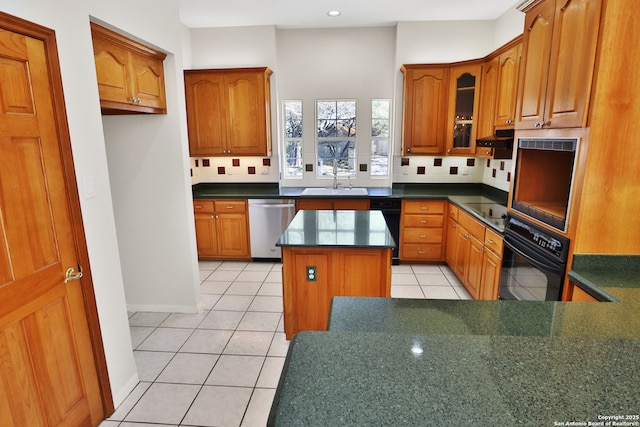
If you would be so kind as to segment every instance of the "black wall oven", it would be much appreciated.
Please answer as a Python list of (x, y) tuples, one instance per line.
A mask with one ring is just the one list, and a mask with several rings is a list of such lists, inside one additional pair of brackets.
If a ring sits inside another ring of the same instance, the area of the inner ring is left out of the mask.
[(504, 252), (500, 280), (499, 299), (506, 300), (560, 301), (561, 297), (569, 246), (569, 239), (547, 230), (510, 213), (507, 217), (504, 235)]

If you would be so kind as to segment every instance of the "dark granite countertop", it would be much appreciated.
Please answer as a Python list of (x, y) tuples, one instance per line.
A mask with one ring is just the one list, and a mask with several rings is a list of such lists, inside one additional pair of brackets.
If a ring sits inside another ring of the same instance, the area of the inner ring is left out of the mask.
[(517, 301), (463, 301), (338, 297), (333, 300), (328, 332), (300, 332), (292, 341), (270, 416), (270, 425), (286, 426), (291, 425), (525, 425), (529, 426), (583, 425), (604, 421), (601, 416), (632, 416), (627, 421), (640, 425), (640, 396), (638, 384), (640, 368), (640, 291), (639, 256), (610, 257), (576, 256), (570, 277), (615, 297), (619, 302), (592, 303)]
[(640, 391), (638, 381), (640, 340), (529, 337), (477, 335), (469, 336), (386, 333), (316, 332), (306, 331), (297, 334), (291, 345), (268, 425), (285, 426), (509, 426), (552, 426), (556, 423), (602, 421), (598, 416), (635, 415), (640, 412)]
[(348, 210), (302, 210), (297, 212), (295, 216), (283, 233), (276, 246), (289, 247), (330, 247), (353, 248), (393, 248), (396, 244), (387, 227), (384, 217), (380, 211)]
[[(483, 184), (441, 184), (419, 183), (408, 183), (404, 184), (394, 184), (392, 188), (378, 187), (369, 187), (367, 195), (347, 196), (351, 198), (361, 198), (376, 199), (381, 198), (404, 199), (445, 199), (454, 203), (484, 223), (500, 233), (504, 232), (504, 220), (497, 214), (497, 218), (487, 214), (487, 209), (479, 209), (479, 205), (487, 206), (497, 204), (506, 207), (507, 203), (507, 193)], [(235, 184), (227, 183), (202, 183), (192, 186), (193, 198), (246, 198), (250, 199), (265, 198), (312, 198), (316, 199), (327, 198), (334, 198), (337, 196), (302, 196), (303, 187), (283, 187), (279, 188), (277, 183), (239, 183)]]
[(569, 278), (582, 289), (601, 301), (611, 301), (624, 300), (628, 298), (629, 293), (640, 293), (640, 255), (623, 256), (615, 255), (574, 255), (572, 267), (568, 274)]

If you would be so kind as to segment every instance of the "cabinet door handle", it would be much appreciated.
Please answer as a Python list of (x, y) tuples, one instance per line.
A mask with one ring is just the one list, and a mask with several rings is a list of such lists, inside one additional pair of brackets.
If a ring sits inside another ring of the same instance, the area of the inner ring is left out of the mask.
[(489, 239), (488, 238), (487, 243), (492, 244), (495, 242), (491, 239)]
[(512, 124), (513, 122), (513, 120), (509, 119), (505, 120), (505, 123), (508, 124)]
[(423, 206), (422, 205), (421, 210), (427, 210), (430, 209), (426, 206)]
[(420, 250), (419, 249), (418, 254), (423, 255), (427, 252), (424, 252), (426, 251)]
[(197, 205), (193, 207), (196, 209), (202, 209), (202, 206), (201, 205)]
[(427, 235), (420, 235), (419, 237), (424, 239), (425, 237), (426, 239)]
[(420, 220), (420, 223), (425, 224), (429, 222), (426, 220)]
[(457, 226), (457, 224), (456, 223), (452, 223), (452, 228), (456, 228)]
[(234, 209), (234, 206), (233, 205), (230, 205), (226, 206), (226, 209)]
[(411, 152), (411, 148), (409, 148), (405, 151), (410, 152)]

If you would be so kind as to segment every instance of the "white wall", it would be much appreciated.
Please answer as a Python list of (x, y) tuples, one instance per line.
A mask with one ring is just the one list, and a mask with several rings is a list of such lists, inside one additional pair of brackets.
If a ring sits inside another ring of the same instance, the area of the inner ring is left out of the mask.
[[(133, 188), (147, 190), (136, 195), (159, 213), (141, 211), (147, 221), (154, 223), (159, 233), (158, 239), (144, 234), (148, 240), (144, 246), (145, 250), (153, 252), (156, 246), (168, 247), (160, 261), (149, 265), (150, 257), (145, 254), (134, 254), (140, 261), (136, 268), (151, 274), (154, 269), (163, 268), (170, 252), (176, 256), (166, 271), (173, 278), (180, 275), (180, 280), (172, 283), (156, 282), (149, 289), (160, 289), (175, 296), (189, 295), (189, 304), (193, 309), (196, 303), (197, 269), (189, 184), (183, 99), (181, 85), (182, 48), (188, 35), (178, 22), (177, 0), (112, 0), (108, 2), (79, 0), (0, 0), (0, 10), (56, 30), (64, 93), (88, 250), (110, 381), (116, 407), (137, 384), (138, 378), (130, 340), (124, 282), (131, 266), (121, 264), (122, 254), (130, 255), (130, 244), (140, 222), (137, 216), (127, 220), (127, 195), (122, 193), (124, 180), (131, 179)], [(117, 119), (105, 121), (104, 130), (100, 112), (89, 23), (91, 15), (166, 50), (173, 56), (166, 65), (167, 95), (169, 112), (167, 116), (145, 119), (126, 118), (119, 123), (131, 133), (114, 131), (111, 126)], [(85, 177), (93, 178), (95, 197), (87, 198), (82, 190)], [(150, 283), (127, 283), (128, 291)], [(161, 227), (176, 228), (169, 236), (162, 232)], [(127, 143), (131, 145), (131, 153), (121, 148)], [(109, 163), (105, 144), (109, 144)], [(110, 186), (110, 171), (115, 185)], [(146, 156), (137, 160), (132, 158), (139, 155)], [(168, 178), (163, 179), (166, 167)], [(148, 12), (153, 10), (153, 20)]]
[[(361, 186), (387, 186), (394, 182), (483, 182), (502, 189), (509, 189), (506, 177), (499, 173), (492, 177), (492, 168), (487, 168), (484, 161), (477, 160), (474, 166), (467, 166), (467, 158), (442, 156), (442, 167), (433, 166), (435, 156), (412, 156), (409, 166), (400, 166), (402, 94), (402, 75), (399, 70), (401, 65), (407, 63), (446, 63), (481, 58), (515, 37), (522, 32), (524, 14), (512, 8), (495, 21), (401, 22), (394, 27), (335, 29), (288, 30), (271, 27), (246, 27), (191, 30), (192, 46), (192, 68), (217, 68), (268, 65), (274, 72), (272, 79), (272, 105), (274, 154), (271, 168), (262, 168), (262, 158), (240, 157), (240, 167), (233, 167), (230, 158), (218, 157), (208, 158), (209, 166), (204, 168), (201, 158), (191, 158), (192, 182), (278, 182), (278, 157), (281, 115), (280, 104), (285, 99), (302, 99), (304, 111), (304, 162), (315, 165), (314, 118), (314, 101), (323, 98), (358, 98), (359, 118), (367, 117), (370, 108), (369, 100), (375, 98), (390, 98), (394, 100), (392, 175), (386, 179), (370, 179), (368, 173), (359, 173), (353, 184)], [(358, 125), (358, 163), (369, 163), (368, 123)], [(316, 178), (316, 170), (303, 173), (302, 179), (283, 178), (283, 186), (326, 186), (326, 181)], [(256, 168), (256, 175), (248, 174), (248, 165)], [(458, 167), (458, 174), (452, 174), (450, 167)], [(425, 167), (425, 174), (417, 173), (420, 167)], [(224, 174), (219, 173), (218, 166), (224, 166)]]

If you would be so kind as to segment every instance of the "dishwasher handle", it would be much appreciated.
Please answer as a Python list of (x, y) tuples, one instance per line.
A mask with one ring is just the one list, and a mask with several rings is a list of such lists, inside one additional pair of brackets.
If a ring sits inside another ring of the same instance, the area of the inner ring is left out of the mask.
[(295, 208), (295, 204), (251, 204), (248, 206), (252, 207), (269, 208), (291, 208), (291, 207)]

